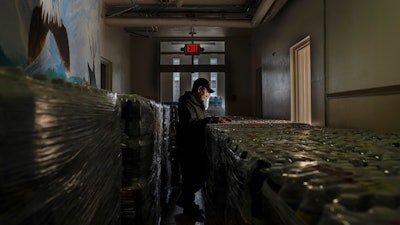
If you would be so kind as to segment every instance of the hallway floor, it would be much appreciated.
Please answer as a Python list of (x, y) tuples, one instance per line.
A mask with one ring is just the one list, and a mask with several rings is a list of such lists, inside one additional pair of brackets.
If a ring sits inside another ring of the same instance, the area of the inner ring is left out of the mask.
[[(163, 220), (162, 225), (204, 225), (206, 221), (205, 222), (205, 217), (196, 217), (184, 214), (183, 213), (183, 209), (175, 204), (175, 203), (179, 196), (179, 190), (173, 190), (171, 194), (170, 201), (168, 205), (167, 215), (164, 216)], [(204, 205), (203, 193), (202, 190), (201, 190), (196, 193), (195, 202), (199, 205), (201, 209), (205, 210)]]

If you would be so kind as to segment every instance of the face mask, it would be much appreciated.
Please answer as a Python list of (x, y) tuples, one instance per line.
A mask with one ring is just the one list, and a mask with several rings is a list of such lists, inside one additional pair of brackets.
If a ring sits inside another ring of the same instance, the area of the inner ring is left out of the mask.
[(203, 101), (206, 111), (208, 109), (210, 96), (209, 96)]

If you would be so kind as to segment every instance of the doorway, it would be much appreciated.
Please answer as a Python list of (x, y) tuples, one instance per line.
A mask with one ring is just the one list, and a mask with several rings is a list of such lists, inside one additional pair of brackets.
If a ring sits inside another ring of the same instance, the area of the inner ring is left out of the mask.
[(291, 121), (301, 123), (310, 124), (312, 123), (311, 112), (311, 57), (310, 36), (308, 36), (302, 40), (294, 45), (290, 49), (290, 68), (291, 96)]
[(101, 88), (110, 91), (112, 91), (112, 62), (102, 57), (101, 60)]
[(262, 68), (260, 67), (256, 69), (256, 116), (260, 118), (263, 116), (262, 107), (262, 88), (263, 90), (262, 83)]

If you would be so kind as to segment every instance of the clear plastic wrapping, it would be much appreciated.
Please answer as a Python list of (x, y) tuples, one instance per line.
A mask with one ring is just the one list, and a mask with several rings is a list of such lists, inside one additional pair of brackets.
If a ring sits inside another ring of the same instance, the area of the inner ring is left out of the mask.
[(81, 224), (118, 224), (120, 211), (119, 207), (119, 197), (121, 170), (119, 109), (116, 103), (116, 95), (102, 90), (62, 82), (62, 80), (46, 80), (44, 76), (34, 75), (43, 80), (37, 80), (27, 76), (19, 69), (2, 67), (0, 73), (0, 224), (12, 225), (17, 224)]
[(137, 95), (119, 95), (118, 98), (121, 105), (121, 118), (123, 138), (122, 147), (124, 171), (123, 175), (122, 200), (122, 224), (161, 224), (162, 209), (166, 201), (166, 190), (168, 186), (167, 153), (169, 145), (168, 144), (169, 116), (167, 107), (160, 104)]
[(160, 199), (162, 208), (163, 210), (167, 206), (169, 197), (170, 189), (172, 185), (171, 180), (172, 173), (171, 172), (171, 164), (169, 158), (170, 148), (170, 144), (171, 114), (171, 109), (169, 105), (163, 105), (163, 117), (162, 128), (161, 133), (162, 131), (161, 154), (160, 158), (161, 160), (161, 194)]
[(294, 124), (287, 121), (257, 120), (249, 120), (237, 117), (231, 124), (210, 124), (207, 129), (210, 161), (210, 174), (206, 187), (207, 216), (219, 217), (219, 224), (308, 224), (312, 225), (341, 224), (388, 224), (399, 223), (400, 217), (397, 213), (400, 205), (400, 172), (399, 167), (400, 135), (393, 133), (377, 133), (366, 131), (315, 127), (302, 124)]

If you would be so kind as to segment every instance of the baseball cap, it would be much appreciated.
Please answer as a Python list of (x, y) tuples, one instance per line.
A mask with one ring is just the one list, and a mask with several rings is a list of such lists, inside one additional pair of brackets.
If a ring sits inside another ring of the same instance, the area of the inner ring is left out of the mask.
[(207, 88), (208, 92), (211, 93), (216, 92), (210, 88), (210, 84), (208, 80), (204, 78), (199, 78), (193, 83), (193, 87), (192, 90), (197, 90), (199, 86)]

